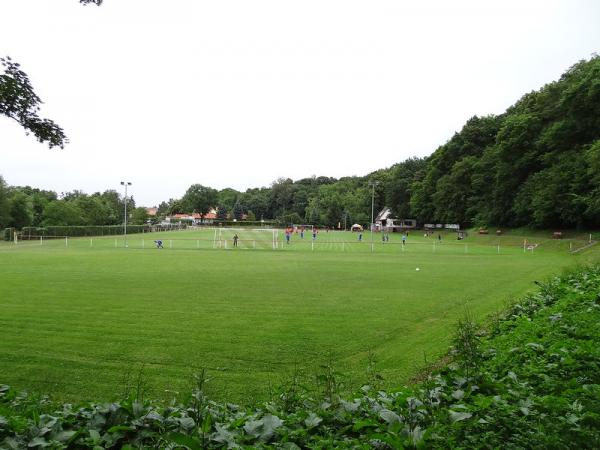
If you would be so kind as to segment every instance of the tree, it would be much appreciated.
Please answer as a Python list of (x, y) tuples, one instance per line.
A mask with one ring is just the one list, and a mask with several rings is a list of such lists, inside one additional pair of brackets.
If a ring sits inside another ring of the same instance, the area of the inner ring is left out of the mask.
[(115, 190), (107, 190), (100, 194), (93, 194), (98, 197), (106, 207), (108, 215), (105, 221), (105, 224), (110, 225), (114, 225), (118, 224), (123, 223), (124, 213), (124, 204), (119, 193)]
[(107, 225), (111, 223), (112, 216), (110, 208), (107, 203), (103, 202), (100, 196), (90, 196), (84, 195), (72, 200), (82, 212), (82, 217), (86, 225)]
[(49, 202), (56, 201), (58, 197), (55, 191), (42, 190), (28, 186), (27, 186), (18, 189), (28, 195), (31, 201), (33, 215), (32, 226), (39, 226), (43, 219), (43, 211)]
[[(344, 207), (341, 193), (336, 185), (332, 184), (333, 185), (320, 185), (318, 199), (316, 203), (316, 209), (319, 213), (318, 223), (329, 226), (335, 226), (340, 220), (343, 215)], [(314, 220), (314, 211), (311, 218)], [(313, 202), (313, 208), (315, 206)]]
[(296, 213), (295, 212), (291, 212), (289, 213), (285, 213), (278, 216), (276, 218), (277, 223), (282, 226), (287, 226), (293, 224), (297, 224), (301, 222), (302, 220), (300, 216)]
[(292, 209), (293, 205), (293, 196), (295, 189), (293, 180), (289, 178), (280, 178), (272, 183), (271, 192), (272, 192), (271, 201), (271, 208), (274, 215), (279, 216), (286, 213)]
[(149, 217), (146, 208), (142, 207), (137, 207), (133, 209), (133, 212), (131, 216), (131, 224), (138, 225), (145, 225)]
[(223, 205), (219, 205), (217, 208), (217, 211), (216, 216), (218, 220), (227, 220), (228, 216), (228, 210), (227, 206)]
[(600, 135), (600, 58), (596, 55), (588, 61), (581, 61), (570, 68), (560, 79), (522, 97), (501, 116), (472, 117), (459, 133), (455, 134), (449, 142), (439, 147), (428, 159), (424, 174), (414, 180), (411, 186), (410, 204), (419, 221), (457, 221), (480, 225), (525, 226), (545, 227), (596, 226), (600, 221), (600, 204), (598, 200), (598, 168), (594, 168), (594, 147)]
[(585, 156), (588, 167), (588, 174), (592, 188), (586, 196), (584, 202), (588, 205), (585, 213), (586, 218), (592, 225), (596, 226), (600, 225), (600, 140), (596, 140), (585, 153)]
[[(42, 101), (35, 93), (26, 73), (20, 69), (20, 65), (8, 57), (0, 58), (0, 64), (4, 69), (4, 73), (0, 75), (0, 113), (16, 121), (25, 129), (27, 134), (32, 133), (40, 143), (47, 142), (50, 148), (57, 146), (63, 148), (68, 141), (63, 129), (51, 120), (39, 118), (38, 114)], [(104, 0), (79, 0), (81, 4), (92, 4), (101, 5)]]
[[(462, 222), (467, 219), (465, 211), (469, 208), (467, 200), (472, 198), (472, 192), (468, 189), (472, 182), (471, 173), (479, 160), (495, 142), (498, 131), (503, 122), (502, 116), (495, 116), (491, 115), (484, 117), (474, 116), (468, 120), (459, 133), (455, 133), (453, 137), (445, 144), (439, 147), (424, 163), (424, 167), (416, 171), (409, 185), (410, 194), (409, 199), (411, 216), (415, 217), (420, 223), (445, 221), (452, 222)], [(490, 178), (494, 180), (494, 175), (486, 174), (486, 181), (490, 185)], [(402, 206), (407, 197), (401, 195), (400, 199)], [(482, 205), (489, 209), (489, 203)], [(461, 162), (466, 158), (469, 162)], [(392, 183), (396, 182), (392, 176)], [(446, 205), (447, 200), (452, 202)], [(452, 188), (452, 192), (447, 191)]]
[(19, 64), (12, 61), (10, 57), (0, 58), (0, 64), (4, 69), (4, 73), (0, 75), (0, 113), (16, 121), (25, 129), (27, 134), (32, 133), (39, 142), (47, 142), (50, 148), (57, 146), (63, 148), (67, 140), (66, 136), (62, 128), (49, 119), (41, 119), (38, 115), (42, 101), (35, 93), (26, 73), (21, 70)]
[(209, 212), (217, 203), (218, 191), (212, 188), (204, 186), (200, 184), (195, 184), (190, 186), (181, 200), (182, 203), (187, 212), (197, 212), (203, 214), (203, 215)]
[(160, 216), (164, 216), (168, 214), (169, 212), (169, 205), (167, 202), (163, 201), (158, 206), (157, 211), (157, 215)]
[(15, 191), (12, 195), (9, 202), (9, 213), (11, 217), (10, 225), (18, 229), (21, 229), (26, 226), (30, 226), (33, 221), (33, 209), (31, 199), (24, 193), (20, 191)]
[(217, 197), (218, 197), (217, 202), (218, 205), (224, 206), (228, 209), (233, 209), (233, 208), (241, 193), (231, 188), (226, 188), (220, 191), (219, 190)]
[(471, 196), (471, 182), (474, 164), (476, 164), (477, 158), (472, 156), (468, 156), (463, 158), (452, 166), (451, 172), (443, 176), (438, 181), (436, 191), (432, 198), (435, 211), (435, 219), (444, 223), (456, 223), (466, 226), (470, 225), (469, 220), (465, 213), (469, 210), (469, 199)]
[(236, 201), (232, 209), (232, 215), (234, 219), (238, 221), (243, 219), (242, 218), (244, 213), (244, 209), (242, 205), (241, 205), (239, 201)]
[(269, 188), (263, 188), (257, 188), (249, 189), (240, 197), (249, 210), (253, 211), (255, 215), (258, 219), (268, 219), (274, 217), (272, 211), (269, 206), (271, 202), (272, 192)]
[(413, 183), (422, 177), (426, 167), (426, 160), (423, 158), (410, 158), (392, 167), (388, 181), (385, 187), (386, 205), (392, 209), (395, 217), (407, 219), (412, 218), (412, 214), (410, 204)]
[(4, 229), (9, 225), (11, 218), (9, 212), (8, 188), (4, 179), (0, 175), (0, 229)]
[(316, 225), (320, 223), (319, 204), (318, 199), (319, 198), (315, 197), (310, 200), (308, 205), (306, 208), (305, 217), (305, 221), (309, 224)]
[(305, 214), (306, 209), (308, 205), (309, 199), (317, 193), (317, 188), (300, 184), (296, 184), (296, 189), (293, 195), (293, 211), (302, 216)]
[(83, 213), (74, 202), (71, 202), (60, 200), (48, 204), (44, 211), (44, 219), (42, 223), (43, 226), (73, 226), (82, 225), (84, 221), (83, 217)]
[(184, 213), (185, 209), (185, 205), (184, 205), (182, 200), (174, 199), (170, 199), (169, 202), (168, 214), (175, 214)]

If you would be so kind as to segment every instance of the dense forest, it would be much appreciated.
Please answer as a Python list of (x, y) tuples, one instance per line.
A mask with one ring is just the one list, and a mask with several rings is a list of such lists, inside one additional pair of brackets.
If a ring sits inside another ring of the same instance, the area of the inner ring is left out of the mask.
[[(278, 179), (268, 187), (254, 188), (241, 192), (231, 189), (218, 190), (194, 183), (180, 199), (171, 199), (158, 205), (159, 217), (174, 213), (198, 212), (203, 213), (215, 207), (219, 218), (238, 218), (245, 214), (251, 219), (275, 219), (281, 223), (307, 223), (336, 227), (340, 224), (369, 223), (372, 193), (376, 211), (385, 206), (391, 207), (397, 218), (415, 218), (418, 222), (459, 223), (462, 227), (479, 226), (517, 226), (575, 228), (597, 227), (600, 223), (600, 57), (596, 55), (588, 61), (581, 61), (570, 68), (560, 79), (524, 96), (503, 114), (472, 118), (447, 142), (426, 158), (412, 158), (361, 177), (346, 177), (339, 179), (321, 176), (298, 180)], [(78, 191), (63, 194), (26, 187), (10, 187), (0, 178), (0, 227), (15, 226), (117, 224), (123, 221), (122, 205), (124, 200), (115, 190), (89, 195)], [(141, 223), (147, 220), (144, 209), (133, 204), (131, 221)]]

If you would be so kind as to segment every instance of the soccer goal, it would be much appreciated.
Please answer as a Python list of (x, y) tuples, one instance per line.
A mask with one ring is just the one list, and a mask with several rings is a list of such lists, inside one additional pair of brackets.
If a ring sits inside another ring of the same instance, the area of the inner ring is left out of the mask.
[(294, 232), (298, 232), (298, 233), (304, 230), (308, 232), (312, 232), (314, 225), (308, 224), (292, 224), (292, 229), (293, 227)]
[(249, 249), (277, 249), (279, 246), (279, 230), (270, 228), (215, 228), (213, 243), (213, 248), (219, 248), (228, 249), (232, 248)]

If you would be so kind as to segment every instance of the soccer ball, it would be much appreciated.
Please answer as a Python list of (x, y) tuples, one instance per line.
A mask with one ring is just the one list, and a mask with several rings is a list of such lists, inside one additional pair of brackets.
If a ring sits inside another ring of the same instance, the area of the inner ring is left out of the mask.
[(417, 266), (416, 271), (420, 271), (420, 268), (418, 267)]

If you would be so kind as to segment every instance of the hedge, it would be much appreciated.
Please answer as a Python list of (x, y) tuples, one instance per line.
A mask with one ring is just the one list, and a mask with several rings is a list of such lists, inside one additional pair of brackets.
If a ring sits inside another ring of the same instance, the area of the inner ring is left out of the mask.
[[(124, 234), (124, 225), (106, 225), (104, 226), (59, 226), (37, 227), (24, 227), (20, 233), (19, 237), (24, 240), (35, 238), (42, 236), (46, 237), (59, 236), (79, 237), (80, 236), (94, 236), (117, 235)], [(152, 228), (148, 225), (128, 225), (127, 228), (128, 233), (137, 233), (150, 232)]]

